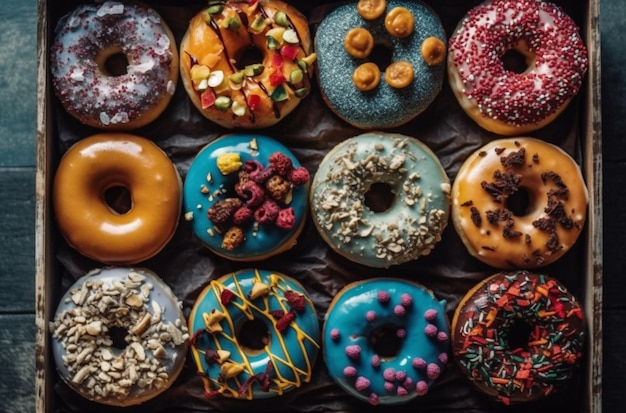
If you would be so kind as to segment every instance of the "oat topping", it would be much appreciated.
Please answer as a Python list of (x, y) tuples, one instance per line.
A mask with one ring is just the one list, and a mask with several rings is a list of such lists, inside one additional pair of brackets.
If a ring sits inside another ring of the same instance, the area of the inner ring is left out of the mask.
[(169, 322), (163, 315), (178, 310), (165, 307), (156, 300), (151, 302), (154, 286), (144, 274), (132, 271), (119, 281), (107, 281), (100, 279), (89, 279), (69, 292), (68, 297), (61, 305), (65, 307), (50, 324), (53, 338), (60, 344), (64, 352), (62, 358), (72, 384), (77, 385), (86, 396), (96, 399), (123, 399), (131, 395), (138, 395), (164, 388), (170, 379), (170, 370), (177, 358), (172, 349), (187, 343), (189, 336), (185, 322), (179, 319)]

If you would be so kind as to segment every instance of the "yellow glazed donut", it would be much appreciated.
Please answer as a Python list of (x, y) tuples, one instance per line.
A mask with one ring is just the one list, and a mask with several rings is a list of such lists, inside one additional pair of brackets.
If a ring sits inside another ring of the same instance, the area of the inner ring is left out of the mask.
[[(460, 22), (450, 38), (448, 48), (448, 77), (451, 88), (464, 111), (482, 128), (501, 135), (518, 136), (540, 128), (553, 121), (567, 106), (580, 89), (588, 64), (587, 52), (575, 23), (560, 7), (552, 3), (534, 0), (488, 0), (470, 10)], [(517, 68), (504, 62), (516, 53), (526, 61)]]
[(91, 271), (76, 281), (59, 302), (55, 316), (49, 327), (52, 337), (52, 351), (60, 377), (71, 388), (87, 399), (110, 406), (126, 406), (137, 405), (155, 397), (169, 388), (183, 369), (188, 347), (189, 335), (180, 303), (172, 291), (158, 275), (145, 268), (106, 267)]
[(143, 5), (109, 1), (99, 4), (83, 4), (60, 20), (56, 28), (55, 39), (51, 47), (50, 68), (55, 92), (67, 112), (83, 123), (93, 127), (110, 130), (129, 130), (143, 126), (156, 119), (166, 108), (175, 92), (178, 76), (178, 52), (172, 32), (156, 11)]
[(464, 162), (455, 179), (452, 188), (452, 221), (457, 232), (470, 253), (480, 260), (496, 268), (531, 268), (545, 266), (560, 258), (576, 241), (585, 223), (588, 199), (588, 194), (579, 166), (566, 152), (552, 144), (528, 137), (519, 137), (492, 141), (475, 152)]
[(209, 5), (192, 19), (181, 43), (180, 71), (183, 83), (191, 100), (204, 117), (226, 128), (264, 128), (277, 123), (294, 110), (311, 89), (310, 77), (316, 56), (312, 51), (312, 43), (306, 18), (290, 4), (277, 0), (225, 1), (209, 1)]
[[(107, 264), (133, 264), (150, 258), (158, 253), (169, 241), (177, 228), (181, 206), (182, 183), (176, 168), (165, 153), (153, 142), (143, 137), (122, 133), (101, 133), (80, 140), (69, 149), (61, 160), (55, 175), (53, 186), (53, 205), (59, 229), (69, 244), (85, 256)], [(120, 208), (120, 204), (112, 205), (106, 198), (111, 191), (126, 189), (130, 195), (130, 209)]]

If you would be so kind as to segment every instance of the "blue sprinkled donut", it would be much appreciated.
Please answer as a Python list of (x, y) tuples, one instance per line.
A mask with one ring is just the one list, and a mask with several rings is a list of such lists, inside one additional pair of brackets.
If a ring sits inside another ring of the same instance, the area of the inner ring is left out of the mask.
[[(375, 405), (386, 405), (401, 404), (428, 393), (429, 387), (440, 375), (448, 361), (449, 337), (449, 327), (445, 312), (445, 301), (438, 301), (431, 291), (416, 283), (401, 279), (385, 278), (376, 278), (365, 281), (354, 282), (345, 286), (333, 299), (326, 314), (322, 336), (325, 362), (330, 376), (347, 392), (357, 398)], [(377, 343), (388, 342), (396, 340), (395, 346), (377, 347)]]
[[(271, 271), (256, 269), (247, 269), (227, 274), (211, 282), (202, 292), (194, 304), (189, 321), (190, 330), (195, 333), (191, 340), (191, 352), (204, 382), (205, 396), (209, 398), (224, 396), (251, 400), (279, 396), (310, 381), (313, 367), (319, 351), (319, 323), (314, 305), (304, 287), (296, 280), (291, 277)], [(254, 328), (252, 323), (260, 323), (267, 333), (244, 337), (247, 332), (262, 331)]]
[[(324, 99), (332, 111), (345, 121), (360, 129), (389, 128), (401, 125), (411, 120), (424, 111), (441, 91), (444, 78), (446, 45), (446, 35), (438, 16), (426, 5), (420, 2), (389, 0), (383, 15), (373, 19), (365, 19), (357, 10), (358, 2), (352, 2), (338, 7), (329, 13), (319, 25), (315, 38), (319, 85)], [(354, 36), (354, 45), (359, 50), (365, 41), (370, 46), (382, 45), (391, 48), (391, 65), (381, 69), (381, 81), (370, 90), (364, 91), (359, 89), (353, 80), (360, 66), (372, 68), (371, 55), (367, 50), (350, 54), (346, 46), (355, 29), (363, 29), (371, 34), (371, 39), (367, 40), (367, 35), (361, 32), (362, 36)], [(386, 28), (386, 21), (394, 12), (403, 8), (409, 11), (414, 21), (408, 34), (403, 33), (401, 37)], [(398, 62), (408, 62), (413, 70), (412, 81), (404, 87), (393, 86), (383, 78), (393, 73), (391, 67)]]
[(308, 207), (309, 173), (285, 146), (270, 137), (254, 134), (231, 133), (223, 136), (206, 145), (196, 156), (185, 177), (183, 196), (185, 219), (191, 223), (194, 234), (209, 250), (222, 257), (235, 261), (261, 260), (290, 249), (303, 228)]

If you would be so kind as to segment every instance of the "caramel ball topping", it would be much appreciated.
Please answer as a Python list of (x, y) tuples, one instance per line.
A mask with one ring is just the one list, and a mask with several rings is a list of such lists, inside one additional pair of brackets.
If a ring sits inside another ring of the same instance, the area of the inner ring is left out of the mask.
[(370, 54), (374, 46), (374, 40), (372, 34), (367, 30), (363, 28), (352, 28), (346, 35), (344, 42), (344, 46), (347, 52), (352, 56), (356, 58), (364, 58)]
[(414, 29), (414, 16), (409, 10), (403, 7), (395, 7), (385, 16), (385, 26), (388, 32), (393, 36), (402, 38), (411, 35)]
[(445, 58), (447, 52), (445, 43), (438, 38), (434, 37), (429, 37), (422, 42), (421, 51), (422, 55), (426, 63), (431, 66), (442, 64)]
[(369, 20), (373, 20), (379, 17), (384, 13), (386, 6), (386, 0), (359, 0), (357, 4), (357, 11), (364, 19)]
[(372, 90), (377, 87), (380, 82), (381, 77), (379, 68), (376, 64), (371, 62), (366, 62), (357, 67), (353, 73), (353, 81), (355, 85), (359, 90), (364, 91), (368, 91)]
[(388, 66), (385, 72), (385, 80), (391, 87), (396, 88), (403, 88), (409, 86), (413, 80), (414, 76), (414, 71), (413, 67), (409, 62), (405, 61), (399, 61), (395, 62)]

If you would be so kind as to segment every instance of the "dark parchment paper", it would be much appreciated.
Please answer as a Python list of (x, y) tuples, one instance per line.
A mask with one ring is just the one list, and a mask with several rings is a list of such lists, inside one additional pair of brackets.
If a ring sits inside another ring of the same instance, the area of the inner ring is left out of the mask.
[[(444, 233), (442, 241), (429, 256), (389, 269), (373, 269), (353, 263), (337, 255), (324, 244), (309, 218), (295, 248), (286, 253), (260, 262), (236, 263), (215, 256), (194, 238), (189, 224), (181, 217), (174, 239), (157, 256), (140, 264), (158, 273), (181, 300), (188, 315), (196, 297), (210, 280), (241, 268), (256, 267), (285, 273), (299, 280), (309, 291), (318, 311), (320, 326), (332, 297), (347, 283), (373, 277), (398, 277), (416, 281), (433, 290), (436, 296), (447, 301), (447, 314), (450, 320), (460, 299), (474, 284), (497, 271), (469, 256), (450, 223)], [(142, 412), (282, 411), (323, 412), (386, 410), (383, 406), (374, 408), (353, 398), (342, 391), (327, 374), (320, 350), (311, 382), (281, 397), (262, 401), (206, 400), (192, 358), (188, 355), (184, 371), (167, 392), (140, 406), (124, 410)], [(445, 81), (443, 91), (428, 109), (408, 124), (389, 130), (419, 138), (438, 155), (451, 181), (468, 155), (497, 136), (480, 129), (461, 110)], [(522, 406), (506, 407), (481, 396), (460, 373), (451, 359), (445, 371), (427, 395), (395, 409), (401, 411), (421, 411), (428, 412), (461, 411), (465, 412), (578, 411), (582, 402), (585, 371), (582, 367), (563, 390), (542, 401)], [(288, 146), (305, 167), (314, 174), (321, 159), (336, 143), (363, 132), (343, 122), (328, 109), (321, 97), (314, 78), (312, 92), (298, 108), (277, 125), (256, 132), (273, 137)], [(183, 179), (196, 153), (205, 145), (228, 131), (203, 118), (191, 103), (180, 81), (174, 98), (164, 113), (151, 124), (131, 132), (152, 139), (171, 157)], [(584, 109), (578, 96), (557, 120), (540, 131), (529, 134), (560, 146), (581, 163), (580, 115)], [(53, 225), (55, 240), (54, 285), (56, 302), (77, 278), (102, 264), (83, 257), (67, 245)], [(55, 163), (75, 141), (100, 131), (82, 125), (65, 113), (56, 98), (52, 96), (54, 119), (51, 135)], [(554, 264), (544, 268), (543, 272), (559, 279), (579, 298), (583, 292), (583, 243), (579, 241), (570, 252)], [(179, 43), (192, 16), (206, 5), (205, 1), (161, 1), (150, 2), (169, 24)], [(113, 412), (121, 410), (88, 402), (66, 386), (56, 376), (53, 412)], [(468, 9), (480, 2), (474, 0), (425, 1), (439, 14), (448, 36)], [(319, 1), (291, 0), (308, 17), (312, 34), (327, 11), (337, 5)], [(81, 2), (50, 0), (50, 37), (57, 19)], [(565, 11), (582, 27), (586, 3), (582, 1), (561, 1)]]

